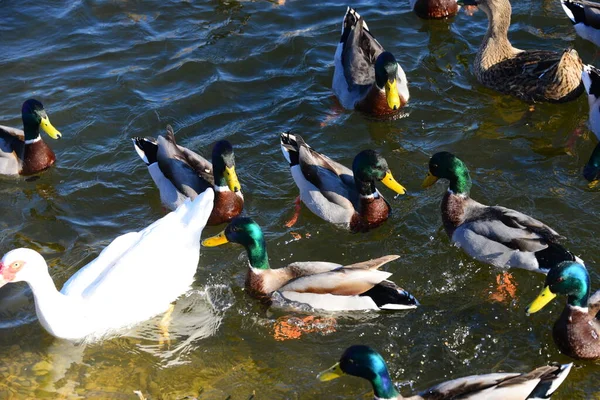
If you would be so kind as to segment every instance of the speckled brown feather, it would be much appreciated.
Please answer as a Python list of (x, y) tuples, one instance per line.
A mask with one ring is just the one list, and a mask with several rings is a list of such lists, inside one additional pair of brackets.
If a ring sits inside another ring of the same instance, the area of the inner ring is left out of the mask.
[(25, 145), (21, 175), (31, 175), (42, 171), (52, 166), (55, 162), (56, 158), (54, 153), (44, 141), (40, 139), (37, 142)]
[(420, 17), (426, 19), (439, 19), (457, 15), (459, 8), (456, 0), (418, 0), (414, 6), (414, 12)]
[(555, 323), (553, 329), (553, 337), (557, 346), (562, 353), (576, 359), (596, 359), (600, 358), (600, 324), (593, 315), (581, 309), (578, 309), (567, 304), (559, 318)]
[[(394, 110), (389, 107), (385, 93), (385, 92), (378, 88), (375, 83), (374, 83), (366, 96), (355, 104), (355, 109), (357, 110), (373, 116), (388, 116), (398, 114), (399, 109)], [(408, 102), (400, 94), (400, 109)]]
[(391, 209), (388, 203), (380, 196), (377, 198), (361, 198), (360, 200), (359, 211), (353, 215), (350, 224), (350, 230), (354, 232), (364, 232), (377, 227), (387, 220)]
[(219, 225), (230, 221), (241, 213), (243, 209), (244, 203), (243, 199), (235, 193), (230, 191), (215, 191), (214, 206), (207, 223), (210, 226)]
[(466, 206), (470, 199), (465, 196), (460, 196), (447, 191), (442, 200), (441, 205), (442, 220), (445, 230), (449, 237), (451, 237), (458, 226), (460, 226), (464, 221), (464, 211)]

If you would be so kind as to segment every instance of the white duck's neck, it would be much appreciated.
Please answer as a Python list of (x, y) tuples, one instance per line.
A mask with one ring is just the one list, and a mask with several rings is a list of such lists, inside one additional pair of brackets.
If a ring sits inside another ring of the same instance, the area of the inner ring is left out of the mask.
[(71, 335), (68, 334), (69, 326), (78, 318), (78, 304), (76, 299), (66, 296), (58, 291), (52, 279), (47, 271), (43, 273), (36, 274), (34, 278), (27, 281), (34, 295), (36, 311), (37, 316), (42, 326), (53, 335), (59, 337), (68, 339)]

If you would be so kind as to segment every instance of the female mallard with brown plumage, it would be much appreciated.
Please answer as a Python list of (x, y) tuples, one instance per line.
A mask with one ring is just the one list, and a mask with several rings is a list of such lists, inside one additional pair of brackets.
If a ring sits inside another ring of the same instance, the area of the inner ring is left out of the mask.
[(480, 83), (488, 87), (503, 93), (513, 95), (527, 102), (564, 102), (574, 100), (584, 91), (581, 82), (581, 76), (583, 65), (576, 51), (572, 49), (559, 52), (544, 50), (522, 50), (514, 48), (508, 39), (508, 33), (511, 17), (511, 6), (509, 0), (462, 0), (463, 5), (474, 5), (483, 10), (488, 17), (489, 21), (487, 31), (476, 57), (474, 65), (475, 74)]
[(400, 257), (392, 255), (345, 266), (337, 263), (316, 261), (292, 263), (285, 267), (276, 269), (270, 269), (266, 246), (262, 230), (256, 222), (246, 217), (235, 217), (222, 233), (202, 241), (203, 246), (212, 247), (231, 242), (243, 245), (247, 251), (249, 266), (246, 278), (246, 287), (253, 297), (270, 302), (274, 292), (278, 292), (285, 300), (307, 305), (312, 308), (333, 311), (368, 310), (398, 310), (416, 308), (419, 303), (412, 295), (387, 279), (392, 273), (377, 270), (383, 265)]
[(361, 345), (355, 345), (346, 349), (338, 363), (317, 375), (318, 379), (322, 381), (329, 381), (347, 374), (365, 379), (371, 383), (375, 400), (455, 400), (459, 399), (468, 400), (510, 400), (549, 399), (568, 375), (573, 365), (572, 363), (560, 365), (544, 366), (527, 373), (496, 373), (467, 376), (440, 383), (413, 396), (403, 397), (396, 388), (391, 378), (385, 361), (381, 355), (370, 347)]
[(600, 321), (598, 320), (600, 308), (600, 290), (590, 297), (590, 291), (591, 287), (589, 274), (584, 266), (575, 262), (564, 262), (550, 270), (546, 278), (545, 286), (540, 294), (529, 306), (527, 310), (528, 314), (534, 313), (540, 310), (560, 293), (567, 296), (567, 302), (562, 313), (553, 326), (553, 337), (557, 346), (562, 353), (577, 359), (600, 359)]
[(228, 141), (222, 140), (215, 143), (212, 152), (212, 164), (196, 153), (182, 146), (177, 145), (172, 127), (168, 125), (166, 136), (160, 136), (156, 139), (149, 137), (144, 138), (138, 137), (132, 138), (135, 150), (143, 161), (147, 164), (149, 172), (159, 191), (162, 203), (169, 209), (174, 210), (180, 206), (187, 198), (193, 199), (209, 187), (213, 188), (215, 192), (213, 209), (207, 224), (212, 225), (218, 225), (229, 221), (242, 212), (244, 201), (239, 181), (235, 169), (235, 159), (232, 146)]
[(456, 15), (460, 9), (457, 0), (410, 0), (410, 5), (414, 12), (420, 17), (426, 19), (440, 19), (450, 17)]
[(459, 158), (448, 152), (439, 152), (432, 156), (429, 162), (429, 174), (423, 183), (423, 187), (431, 186), (440, 178), (449, 180), (449, 187), (441, 203), (442, 220), (445, 229), (450, 239), (472, 257), (478, 260), (498, 267), (511, 268), (519, 268), (546, 274), (551, 268), (563, 261), (581, 261), (557, 242), (564, 238), (547, 225), (520, 212), (500, 206), (486, 206), (470, 198), (469, 194), (472, 183), (467, 167)]
[(348, 7), (342, 26), (342, 35), (334, 57), (334, 67), (333, 90), (342, 106), (347, 109), (355, 109), (376, 116), (383, 116), (397, 114), (400, 108), (408, 102), (409, 96), (406, 75), (391, 52), (386, 52), (370, 32), (362, 17), (353, 9)]
[(355, 232), (368, 230), (377, 227), (388, 219), (391, 207), (375, 187), (375, 181), (379, 181), (398, 194), (405, 194), (405, 189), (393, 177), (385, 159), (374, 150), (364, 150), (355, 157), (352, 166), (352, 170), (315, 151), (298, 135), (283, 132), (280, 137), (282, 151), (290, 166), (292, 176), (300, 191), (299, 199), (315, 214), (325, 220)]
[(44, 142), (39, 133), (40, 126), (52, 139), (58, 139), (63, 135), (51, 124), (42, 103), (34, 99), (29, 99), (23, 103), (22, 112), (23, 130), (0, 125), (0, 174), (7, 175), (31, 175), (42, 171), (52, 166), (55, 162), (56, 158), (54, 153), (48, 145)]

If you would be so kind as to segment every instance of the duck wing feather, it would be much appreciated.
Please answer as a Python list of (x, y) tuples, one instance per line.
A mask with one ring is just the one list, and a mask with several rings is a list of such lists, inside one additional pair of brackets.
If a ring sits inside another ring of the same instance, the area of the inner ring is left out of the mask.
[(24, 133), (22, 130), (0, 125), (0, 174), (18, 174), (21, 169), (21, 160), (23, 159), (25, 146), (24, 139)]
[(370, 87), (375, 81), (375, 74), (374, 65), (377, 58), (384, 50), (368, 29), (364, 20), (358, 13), (351, 9), (346, 15), (344, 23), (344, 32), (342, 36), (342, 41), (344, 45), (342, 53), (342, 63), (344, 67), (344, 75), (351, 90), (355, 86), (363, 86)]

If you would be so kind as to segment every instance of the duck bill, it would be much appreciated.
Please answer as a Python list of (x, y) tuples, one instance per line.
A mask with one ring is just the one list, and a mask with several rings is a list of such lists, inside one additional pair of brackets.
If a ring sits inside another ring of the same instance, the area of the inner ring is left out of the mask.
[(238, 192), (241, 191), (241, 186), (236, 173), (235, 168), (234, 166), (230, 167), (226, 167), (223, 175), (225, 179), (230, 190), (234, 192)]
[(50, 123), (48, 116), (43, 116), (40, 123), (40, 127), (53, 139), (57, 139), (61, 138), (62, 134)]
[(538, 296), (528, 307), (526, 311), (528, 315), (536, 312), (540, 310), (545, 306), (552, 300), (557, 296), (556, 294), (551, 292), (549, 286), (546, 286)]
[(388, 170), (385, 175), (381, 182), (386, 186), (395, 192), (399, 194), (405, 194), (406, 190), (401, 184), (396, 181), (391, 172), (391, 171)]
[(214, 247), (219, 246), (225, 244), (229, 242), (226, 237), (225, 232), (226, 231), (223, 231), (218, 234), (202, 241), (202, 245), (206, 247)]
[(424, 188), (427, 188), (431, 186), (436, 183), (439, 179), (439, 178), (431, 174), (431, 172), (428, 172), (428, 174), (426, 178), (424, 180), (422, 184), (423, 189)]
[(399, 96), (397, 86), (395, 78), (394, 80), (388, 80), (385, 85), (385, 91), (388, 105), (391, 109), (396, 110), (401, 107), (400, 97)]
[(330, 368), (324, 371), (320, 372), (317, 376), (318, 379), (323, 382), (328, 381), (338, 378), (346, 374), (341, 370), (341, 368), (339, 362), (338, 362)]

